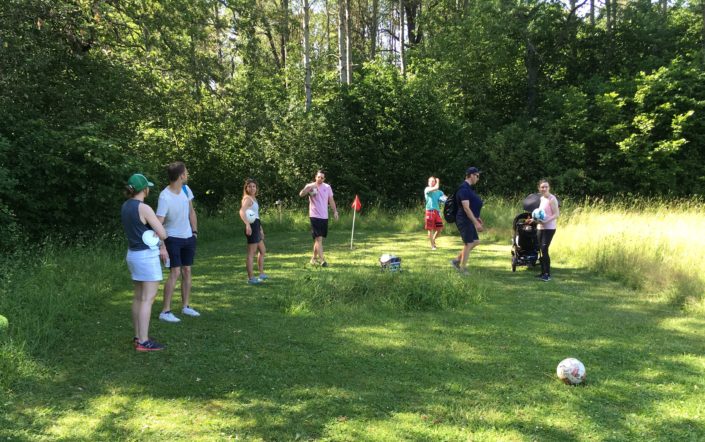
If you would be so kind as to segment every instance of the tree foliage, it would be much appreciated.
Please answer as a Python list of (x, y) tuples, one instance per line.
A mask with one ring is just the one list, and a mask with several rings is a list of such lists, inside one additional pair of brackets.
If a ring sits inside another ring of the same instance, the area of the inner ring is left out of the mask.
[[(705, 103), (703, 3), (683, 1), (668, 3), (643, 0), (598, 3), (593, 24), (587, 2), (547, 0), (361, 0), (305, 2), (301, 0), (5, 0), (0, 3), (0, 205), (1, 235), (66, 233), (115, 223), (123, 183), (132, 172), (143, 171), (160, 186), (166, 184), (164, 165), (177, 159), (187, 162), (201, 209), (215, 209), (231, 195), (238, 196), (244, 177), (256, 177), (261, 183), (263, 201), (295, 199), (296, 191), (322, 166), (342, 199), (357, 193), (365, 200), (391, 206), (417, 200), (427, 175), (438, 175), (449, 188), (460, 182), (464, 168), (473, 163), (486, 171), (482, 192), (510, 194), (532, 191), (537, 177), (552, 178), (557, 193), (578, 195), (645, 194), (686, 196), (705, 192)], [(338, 69), (350, 62), (352, 77), (342, 82)], [(304, 28), (304, 6), (310, 4), (308, 27)], [(338, 31), (347, 30), (342, 44), (338, 44)], [(305, 58), (310, 61), (310, 81), (306, 75)]]

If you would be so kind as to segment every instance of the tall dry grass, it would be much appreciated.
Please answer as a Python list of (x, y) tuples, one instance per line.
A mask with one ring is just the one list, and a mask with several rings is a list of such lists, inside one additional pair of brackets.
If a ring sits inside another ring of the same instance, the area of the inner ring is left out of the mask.
[(685, 201), (656, 200), (655, 199), (607, 203), (597, 200), (587, 200), (577, 205), (568, 204), (563, 210), (552, 249), (552, 256), (573, 265), (590, 269), (621, 281), (636, 290), (667, 297), (672, 302), (680, 304), (690, 309), (705, 310), (705, 204), (699, 200)]

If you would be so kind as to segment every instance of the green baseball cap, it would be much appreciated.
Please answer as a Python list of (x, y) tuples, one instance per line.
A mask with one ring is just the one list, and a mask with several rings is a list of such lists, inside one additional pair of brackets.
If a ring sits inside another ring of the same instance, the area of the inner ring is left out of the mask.
[(155, 185), (147, 179), (144, 175), (137, 173), (131, 176), (128, 181), (128, 186), (132, 187), (137, 193), (148, 187), (152, 187)]

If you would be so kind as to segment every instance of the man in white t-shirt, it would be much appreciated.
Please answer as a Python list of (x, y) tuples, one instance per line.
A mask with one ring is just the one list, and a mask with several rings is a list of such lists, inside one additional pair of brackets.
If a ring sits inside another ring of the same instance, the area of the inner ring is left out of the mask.
[(192, 277), (191, 268), (194, 260), (196, 248), (197, 228), (197, 218), (192, 202), (194, 197), (190, 188), (185, 184), (188, 179), (188, 172), (183, 162), (175, 162), (166, 167), (170, 183), (160, 194), (156, 215), (167, 231), (168, 237), (165, 243), (169, 256), (170, 273), (164, 288), (164, 305), (158, 319), (168, 322), (181, 322), (171, 311), (171, 302), (177, 281), (181, 275), (182, 313), (189, 316), (196, 317), (201, 315), (195, 309), (191, 308), (189, 303), (192, 284)]
[(323, 244), (323, 239), (327, 237), (328, 227), (328, 208), (329, 204), (333, 208), (335, 220), (338, 220), (338, 213), (331, 186), (325, 183), (325, 172), (318, 169), (314, 182), (307, 184), (300, 192), (301, 197), (309, 196), (309, 212), (313, 241), (313, 255), (311, 259), (311, 264), (315, 264), (319, 263), (323, 267), (327, 267), (328, 264), (324, 257)]

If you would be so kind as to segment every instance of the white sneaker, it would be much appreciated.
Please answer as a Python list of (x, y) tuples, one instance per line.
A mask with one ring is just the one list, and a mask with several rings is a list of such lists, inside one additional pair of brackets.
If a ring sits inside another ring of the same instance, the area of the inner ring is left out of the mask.
[(159, 316), (159, 319), (166, 322), (172, 323), (176, 323), (180, 322), (180, 319), (174, 315), (171, 311), (167, 311), (169, 312), (161, 312)]
[(190, 306), (187, 306), (182, 309), (182, 313), (188, 316), (195, 317), (201, 316), (200, 315), (200, 313), (194, 309), (189, 307)]

